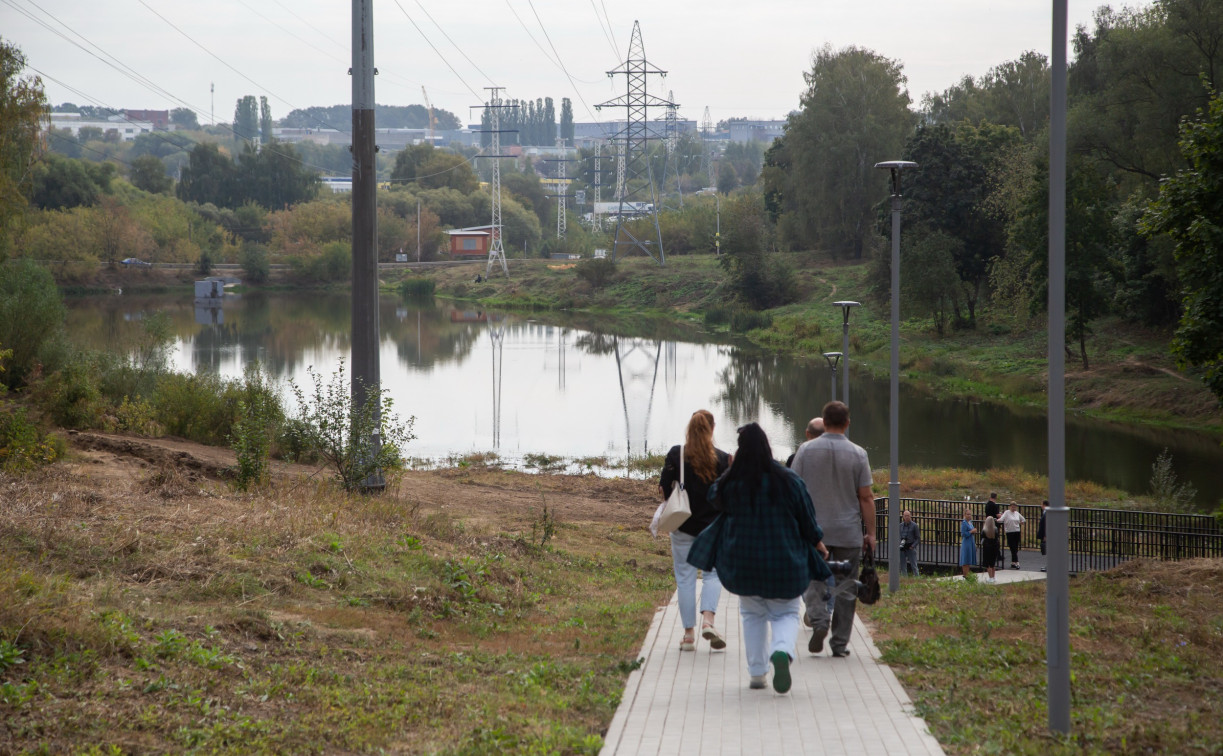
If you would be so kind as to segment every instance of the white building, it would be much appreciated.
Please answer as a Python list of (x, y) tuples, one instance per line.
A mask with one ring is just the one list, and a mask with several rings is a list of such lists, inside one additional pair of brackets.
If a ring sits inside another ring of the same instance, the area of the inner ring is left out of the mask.
[(153, 122), (131, 120), (121, 115), (114, 115), (104, 120), (90, 119), (83, 119), (79, 113), (49, 113), (49, 120), (43, 123), (45, 127), (71, 131), (77, 137), (82, 128), (96, 128), (101, 130), (103, 134), (112, 130), (118, 133), (122, 141), (132, 141), (141, 133), (151, 133), (154, 129)]

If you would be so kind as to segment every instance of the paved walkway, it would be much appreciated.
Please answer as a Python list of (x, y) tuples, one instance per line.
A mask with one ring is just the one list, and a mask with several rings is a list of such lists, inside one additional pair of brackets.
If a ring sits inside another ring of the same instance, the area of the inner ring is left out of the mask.
[(810, 630), (802, 628), (792, 670), (793, 686), (788, 695), (777, 695), (771, 688), (751, 691), (742, 642), (738, 598), (723, 590), (716, 623), (728, 643), (726, 651), (712, 653), (707, 642), (699, 639), (696, 652), (680, 652), (678, 646), (683, 632), (675, 597), (657, 612), (642, 648), (643, 665), (630, 675), (622, 700), (609, 729), (601, 754), (627, 756), (642, 754), (713, 756), (717, 754), (841, 754), (859, 756), (944, 753), (922, 719), (913, 714), (912, 703), (890, 668), (878, 661), (879, 653), (860, 620), (856, 620), (848, 658), (831, 658), (827, 648), (817, 657), (806, 651)]

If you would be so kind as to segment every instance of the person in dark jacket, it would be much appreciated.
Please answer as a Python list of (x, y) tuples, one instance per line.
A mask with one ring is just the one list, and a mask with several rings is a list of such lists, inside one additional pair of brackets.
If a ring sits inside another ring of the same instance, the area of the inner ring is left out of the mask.
[(905, 509), (902, 514), (902, 521), (900, 527), (902, 566), (902, 575), (907, 574), (911, 568), (913, 576), (920, 576), (918, 565), (918, 547), (920, 543), (920, 526), (914, 521), (911, 511)]
[(823, 581), (832, 574), (821, 556), (827, 553), (806, 486), (797, 475), (773, 459), (767, 436), (756, 422), (740, 427), (738, 447), (729, 469), (709, 488), (709, 496), (723, 514), (695, 540), (688, 561), (702, 569), (715, 565), (724, 587), (739, 597), (743, 639), (752, 689), (764, 689), (769, 662), (773, 663), (773, 688), (779, 693), (787, 693), (791, 686), (790, 666), (799, 626), (800, 597), (812, 579)]
[[(688, 552), (694, 540), (718, 515), (706, 497), (710, 484), (729, 467), (729, 455), (713, 446), (714, 417), (706, 410), (697, 410), (689, 420), (683, 450), (683, 475), (685, 488), (688, 492), (691, 515), (678, 529), (670, 534), (678, 604), (685, 631), (680, 647), (682, 651), (695, 651), (696, 603), (696, 589), (697, 569), (687, 563)], [(725, 648), (726, 643), (715, 627), (715, 616), (721, 593), (721, 584), (715, 570), (707, 570), (703, 576), (700, 603), (702, 618), (702, 637), (710, 642), (711, 648), (717, 650)], [(680, 445), (672, 447), (666, 456), (660, 479), (660, 491), (665, 501), (680, 480)]]
[[(1047, 556), (1046, 515), (1049, 503), (1046, 499), (1042, 503), (1041, 513), (1038, 524), (1037, 539), (1038, 537), (1042, 557)], [(1040, 572), (1046, 572), (1048, 567), (1042, 566)]]

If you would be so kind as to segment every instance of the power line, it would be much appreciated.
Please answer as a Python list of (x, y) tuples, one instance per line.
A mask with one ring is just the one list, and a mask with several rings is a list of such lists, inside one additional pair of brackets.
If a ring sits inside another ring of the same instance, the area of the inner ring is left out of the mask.
[(482, 75), (489, 83), (493, 83), (493, 79), (482, 70), (475, 63), (453, 40), (438, 23), (421, 3), (420, 0), (415, 0), (416, 3), (430, 20), (457, 51)]
[(568, 79), (573, 90), (591, 117), (606, 138), (608, 133), (601, 123), (600, 123), (574, 82), (574, 79), (564, 65), (548, 33), (533, 4), (533, 0), (528, 0), (528, 4), (532, 11), (549, 45), (552, 49), (558, 63)]
[[(251, 78), (214, 53), (150, 6), (143, 0), (136, 0), (144, 7), (184, 37), (220, 63), (259, 89), (265, 91), (270, 95), (293, 109), (299, 109), (296, 105)], [(329, 128), (346, 133), (351, 133), (336, 127), (320, 119), (314, 119), (319, 123)]]
[(594, 0), (591, 0), (591, 6), (593, 11), (600, 26), (600, 29), (611, 46), (614, 55), (618, 55), (618, 51), (615, 46), (614, 42), (608, 31), (609, 26), (605, 27), (603, 18), (599, 13), (599, 9)]
[(407, 12), (398, 0), (394, 0), (395, 4), (424, 40), (434, 51), (446, 66), (475, 97), (479, 100), (480, 96), (457, 71), (417, 24)]
[[(568, 76), (568, 72), (558, 58), (554, 59), (544, 48), (523, 21), (509, 0), (505, 0), (507, 5), (516, 19), (532, 41), (537, 47), (548, 61)], [(577, 79), (583, 83), (592, 84), (596, 82), (581, 79)]]

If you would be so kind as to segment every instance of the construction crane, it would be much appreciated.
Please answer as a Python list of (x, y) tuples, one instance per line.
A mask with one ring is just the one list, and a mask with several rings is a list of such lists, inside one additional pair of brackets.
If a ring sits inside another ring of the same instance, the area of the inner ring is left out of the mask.
[(422, 94), (424, 98), (425, 104), (428, 110), (429, 126), (429, 141), (432, 146), (434, 143), (436, 123), (433, 107), (430, 102), (425, 88), (422, 84)]

